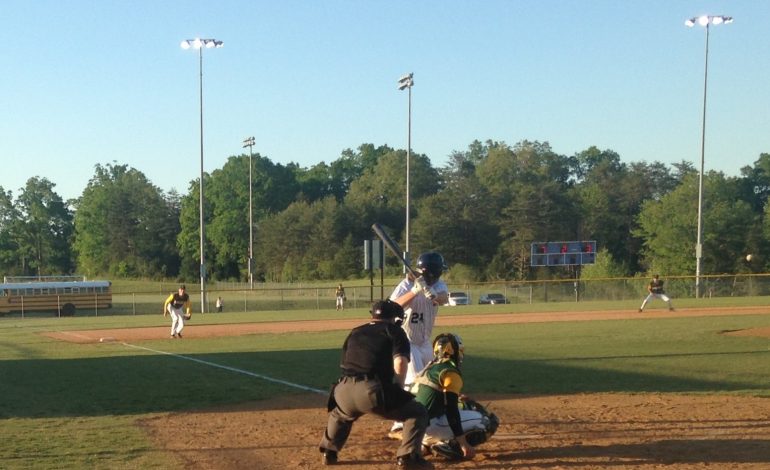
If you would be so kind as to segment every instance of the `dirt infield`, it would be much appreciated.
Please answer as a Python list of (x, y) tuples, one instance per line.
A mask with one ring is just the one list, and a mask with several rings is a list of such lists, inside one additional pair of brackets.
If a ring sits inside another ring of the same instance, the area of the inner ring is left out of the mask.
[[(471, 461), (447, 463), (436, 457), (429, 457), (438, 468), (626, 470), (635, 469), (770, 469), (770, 399), (748, 397), (665, 394), (602, 394), (550, 396), (497, 396), (473, 397), (485, 403), (501, 418), (501, 426), (492, 440), (478, 448), (478, 455)], [(318, 444), (325, 425), (325, 396), (309, 393), (213, 410), (167, 414), (143, 420), (139, 423), (159, 448), (174, 455), (183, 469), (306, 469), (321, 468)], [(643, 314), (626, 311), (455, 316), (439, 316), (437, 327), (467, 324), (602, 320), (646, 317), (695, 316), (767, 313), (767, 307), (666, 311), (652, 310)], [(367, 416), (357, 422), (347, 446), (340, 455), (339, 467), (364, 470), (394, 468), (396, 442), (386, 437), (390, 423)], [(361, 323), (359, 319), (220, 325), (196, 325), (193, 321), (185, 330), (185, 340), (206, 337), (296, 331), (318, 331), (350, 328)], [(78, 342), (151, 340), (168, 337), (168, 326), (153, 328), (84, 331), (47, 334), (64, 340)], [(770, 336), (769, 327), (723, 333), (733, 335)]]
[[(471, 461), (448, 463), (429, 456), (438, 468), (476, 469), (661, 469), (770, 469), (770, 399), (662, 394), (627, 395), (623, 394), (591, 394), (585, 395), (504, 398), (487, 397), (493, 411), (500, 416), (502, 424), (493, 439), (479, 447), (477, 457)], [(253, 469), (272, 470), (321, 468), (318, 446), (325, 422), (324, 397), (313, 395), (255, 403), (245, 407), (194, 413), (171, 414), (146, 420), (141, 423), (157, 445), (175, 454), (183, 468), (208, 469)], [(396, 442), (385, 437), (391, 423), (366, 416), (356, 423), (347, 446), (340, 454), (340, 467), (370, 470), (394, 468)]]
[[(610, 320), (648, 318), (662, 318), (696, 316), (742, 315), (768, 313), (769, 307), (734, 307), (730, 308), (681, 309), (671, 312), (662, 309), (656, 310), (649, 310), (643, 313), (626, 310), (589, 311), (575, 312), (512, 313), (439, 316), (436, 322), (436, 327), (464, 325), (503, 324), (542, 322)], [(200, 315), (195, 315), (187, 325), (184, 331), (186, 339), (245, 335), (267, 333), (303, 332), (347, 330), (362, 323), (362, 319), (332, 319), (297, 321), (245, 323), (218, 325), (195, 325)], [(156, 327), (50, 332), (43, 333), (44, 335), (69, 342), (84, 343), (104, 341), (121, 341), (125, 342), (162, 339), (169, 336), (169, 327), (164, 325)], [(764, 331), (744, 330), (730, 334), (770, 336), (770, 326)]]

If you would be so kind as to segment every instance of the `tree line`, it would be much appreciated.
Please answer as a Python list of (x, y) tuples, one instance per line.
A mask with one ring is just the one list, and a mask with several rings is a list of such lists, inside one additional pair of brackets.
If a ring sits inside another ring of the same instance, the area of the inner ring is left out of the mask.
[[(465, 281), (542, 279), (575, 276), (568, 268), (530, 267), (530, 243), (544, 241), (597, 240), (597, 264), (583, 269), (583, 276), (626, 276), (655, 271), (669, 276), (694, 274), (699, 174), (691, 163), (622, 162), (618, 153), (592, 147), (568, 157), (555, 153), (547, 142), (523, 141), (513, 145), (495, 141), (473, 141), (465, 151), (453, 151), (445, 167), (435, 168), (424, 154), (410, 154), (410, 246), (413, 256), (427, 250), (441, 251), (450, 266), (452, 279)], [(248, 271), (249, 235), (249, 165), (252, 161), (254, 279), (262, 281), (333, 280), (363, 276), (363, 240), (372, 238), (371, 225), (377, 221), (404, 243), (406, 190), (406, 151), (364, 143), (354, 150), (346, 149), (337, 160), (304, 168), (295, 164), (281, 165), (259, 154), (230, 156), (222, 167), (204, 175), (206, 275), (212, 280), (246, 280)], [(54, 184), (45, 178), (31, 177), (16, 197), (0, 186), (0, 269), (4, 275), (42, 275), (76, 273), (92, 277), (197, 279), (199, 275), (199, 180), (191, 181), (186, 195), (161, 190), (136, 169), (115, 163), (99, 164), (80, 197), (66, 202), (56, 193)], [(752, 167), (743, 167), (737, 177), (710, 170), (704, 176), (703, 235), (703, 275), (765, 270), (770, 246), (770, 218), (766, 202), (770, 189), (770, 154), (762, 153)]]

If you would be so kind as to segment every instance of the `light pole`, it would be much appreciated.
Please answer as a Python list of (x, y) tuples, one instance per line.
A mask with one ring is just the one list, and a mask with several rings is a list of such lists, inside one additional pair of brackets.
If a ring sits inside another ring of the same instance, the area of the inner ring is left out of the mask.
[(405, 251), (404, 256), (405, 260), (410, 261), (410, 165), (411, 143), (411, 109), (412, 95), (411, 91), (414, 83), (413, 78), (413, 73), (408, 73), (400, 78), (398, 82), (398, 90), (408, 89), (408, 129), (407, 142), (406, 165), (406, 214), (405, 237)]
[(200, 264), (201, 313), (205, 313), (206, 307), (205, 279), (206, 275), (204, 243), (205, 239), (204, 218), (204, 195), (203, 180), (204, 176), (203, 159), (203, 86), (202, 59), (202, 52), (203, 48), (219, 48), (223, 47), (223, 42), (215, 39), (204, 39), (196, 38), (181, 41), (181, 47), (184, 49), (197, 49), (199, 53), (199, 87), (200, 109), (200, 169), (199, 192), (199, 200)]
[(696, 267), (695, 298), (701, 297), (702, 248), (703, 224), (703, 199), (705, 151), (706, 115), (707, 90), (708, 76), (708, 63), (709, 37), (710, 25), (728, 24), (734, 22), (732, 17), (719, 15), (713, 16), (706, 15), (698, 17), (694, 17), (685, 21), (685, 25), (689, 27), (699, 24), (705, 28), (705, 59), (702, 120), (701, 153), (698, 187), (698, 204), (697, 227), (696, 254)]
[(243, 140), (243, 148), (249, 147), (249, 238), (248, 261), (248, 274), (250, 289), (253, 289), (253, 220), (252, 197), (252, 158), (253, 154), (252, 150), (255, 143), (255, 138), (252, 136)]

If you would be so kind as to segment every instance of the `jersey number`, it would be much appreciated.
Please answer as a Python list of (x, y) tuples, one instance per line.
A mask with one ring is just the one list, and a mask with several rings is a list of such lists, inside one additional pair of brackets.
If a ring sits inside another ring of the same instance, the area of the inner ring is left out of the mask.
[(410, 323), (419, 323), (423, 321), (424, 314), (422, 313), (417, 313), (413, 312), (410, 316)]

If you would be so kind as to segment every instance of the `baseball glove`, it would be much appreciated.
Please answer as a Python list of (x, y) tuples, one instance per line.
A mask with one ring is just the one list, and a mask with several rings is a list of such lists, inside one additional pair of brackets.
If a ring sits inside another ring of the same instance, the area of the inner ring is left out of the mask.
[(190, 320), (192, 316), (191, 313), (188, 313), (184, 314), (185, 321), (186, 320)]

